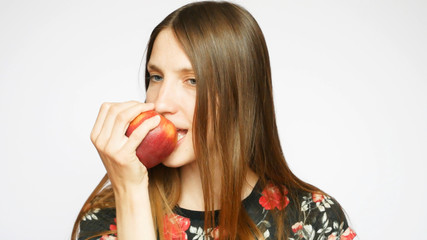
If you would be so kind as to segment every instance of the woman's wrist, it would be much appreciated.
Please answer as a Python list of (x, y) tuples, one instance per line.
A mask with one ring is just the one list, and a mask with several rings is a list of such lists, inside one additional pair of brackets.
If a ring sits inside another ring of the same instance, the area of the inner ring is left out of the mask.
[(137, 206), (142, 202), (149, 200), (149, 198), (148, 183), (141, 183), (143, 184), (128, 186), (114, 187), (114, 194), (117, 207), (117, 208), (125, 206), (129, 206), (130, 207), (133, 205), (137, 205)]
[(116, 200), (119, 198), (124, 199), (122, 200), (129, 198), (138, 198), (139, 196), (143, 196), (144, 194), (148, 194), (148, 176), (146, 176), (137, 184), (134, 183), (130, 184), (112, 184), (113, 189)]
[(118, 235), (119, 239), (123, 239), (127, 240), (132, 239), (155, 239), (154, 223), (153, 223), (148, 189), (148, 185), (146, 186), (133, 186), (130, 188), (125, 188), (115, 191), (116, 208), (117, 226)]

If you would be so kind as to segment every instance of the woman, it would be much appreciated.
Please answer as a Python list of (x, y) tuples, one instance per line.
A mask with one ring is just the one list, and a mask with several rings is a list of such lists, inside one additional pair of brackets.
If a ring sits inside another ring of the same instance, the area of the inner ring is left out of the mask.
[[(91, 139), (97, 149), (106, 169), (107, 174), (85, 203), (76, 221), (73, 232), (73, 239), (114, 239), (119, 236), (120, 240), (135, 239), (338, 239), (352, 239), (355, 235), (348, 226), (344, 215), (338, 203), (315, 187), (300, 180), (291, 172), (285, 161), (280, 144), (275, 119), (269, 58), (264, 37), (254, 18), (242, 7), (226, 2), (199, 2), (186, 5), (167, 16), (153, 31), (148, 44), (146, 60), (146, 103), (131, 102), (103, 104), (91, 134)], [(179, 134), (177, 147), (163, 163), (147, 170), (136, 157), (135, 150), (147, 133), (159, 123), (159, 117), (148, 118), (128, 139), (124, 134), (130, 121), (140, 113), (148, 110), (154, 110), (166, 117), (177, 127)]]

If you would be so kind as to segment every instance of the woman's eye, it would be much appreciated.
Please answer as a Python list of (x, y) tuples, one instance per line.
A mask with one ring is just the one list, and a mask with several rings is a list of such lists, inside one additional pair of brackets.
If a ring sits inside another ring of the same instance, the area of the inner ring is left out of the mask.
[(196, 79), (190, 79), (186, 80), (187, 83), (194, 86), (196, 85)]
[(158, 82), (162, 80), (163, 78), (161, 76), (157, 75), (151, 75), (150, 78), (151, 81)]

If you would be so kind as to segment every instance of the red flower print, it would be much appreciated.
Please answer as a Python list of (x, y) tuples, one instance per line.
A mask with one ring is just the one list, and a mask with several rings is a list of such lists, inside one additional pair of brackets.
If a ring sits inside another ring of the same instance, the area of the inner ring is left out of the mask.
[(215, 240), (219, 240), (219, 234), (220, 236), (219, 229), (218, 227), (217, 227), (215, 228), (211, 231), (210, 236)]
[(301, 230), (303, 229), (303, 227), (302, 222), (298, 222), (296, 223), (292, 226), (292, 230), (295, 234), (296, 233)]
[(313, 193), (312, 195), (313, 201), (317, 203), (318, 202), (322, 202), (324, 199), (324, 195), (316, 193)]
[(341, 234), (340, 240), (351, 240), (355, 238), (356, 234), (351, 228), (347, 228), (342, 235)]
[(272, 184), (268, 184), (264, 189), (262, 193), (262, 195), (259, 200), (259, 202), (266, 210), (270, 210), (276, 208), (280, 210), (284, 209), (289, 203), (289, 199), (286, 195), (288, 194), (288, 190), (284, 186), (283, 189), (284, 197), (282, 196), (278, 187)]
[(330, 235), (329, 236), (327, 240), (336, 240), (337, 238), (336, 234), (334, 233), (333, 233)]
[(353, 240), (355, 238), (356, 234), (351, 228), (347, 228), (339, 237), (339, 239), (336, 234), (337, 233), (333, 233), (330, 235), (329, 236), (327, 240), (338, 240), (336, 239), (343, 240)]
[[(114, 231), (117, 230), (117, 226), (114, 224), (112, 224), (109, 226), (110, 230)], [(114, 221), (117, 225), (117, 221), (116, 218), (114, 218)]]
[(117, 240), (117, 237), (115, 236), (108, 235), (104, 235), (99, 239), (102, 240)]
[(190, 219), (180, 216), (176, 214), (173, 214), (165, 216), (164, 221), (164, 236), (166, 240), (176, 240), (187, 239), (187, 235), (185, 231), (189, 228), (190, 224)]

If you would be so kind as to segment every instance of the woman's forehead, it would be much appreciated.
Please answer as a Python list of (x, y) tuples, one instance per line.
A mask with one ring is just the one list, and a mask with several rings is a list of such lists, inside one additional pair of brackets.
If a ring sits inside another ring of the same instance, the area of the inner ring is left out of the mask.
[(164, 29), (159, 33), (154, 42), (152, 51), (147, 66), (147, 70), (160, 71), (165, 70), (177, 72), (191, 72), (193, 71), (191, 62), (184, 50), (182, 46), (171, 29)]

